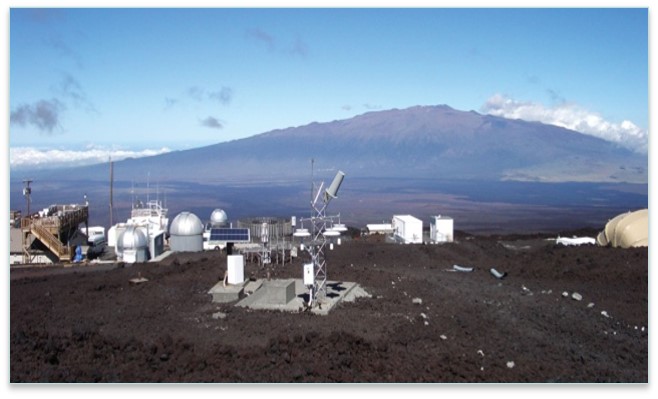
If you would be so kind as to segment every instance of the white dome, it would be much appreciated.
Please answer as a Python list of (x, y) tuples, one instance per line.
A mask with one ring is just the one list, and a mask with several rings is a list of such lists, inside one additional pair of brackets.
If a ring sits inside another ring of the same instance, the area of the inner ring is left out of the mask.
[(170, 228), (170, 234), (180, 236), (187, 236), (200, 235), (203, 233), (204, 229), (203, 223), (201, 221), (195, 214), (185, 211), (177, 215), (172, 222)]
[(212, 213), (210, 217), (210, 222), (212, 226), (223, 226), (227, 224), (228, 220), (228, 219), (227, 215), (225, 211), (221, 209), (215, 209)]
[(135, 226), (129, 226), (124, 231), (119, 234), (117, 241), (117, 247), (121, 250), (126, 250), (142, 248), (148, 247), (148, 243), (147, 238), (144, 232), (140, 229)]

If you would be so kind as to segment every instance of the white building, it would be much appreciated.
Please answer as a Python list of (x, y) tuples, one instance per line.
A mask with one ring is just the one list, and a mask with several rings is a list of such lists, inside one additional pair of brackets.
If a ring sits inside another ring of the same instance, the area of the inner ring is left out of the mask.
[(366, 227), (367, 234), (371, 235), (372, 234), (381, 234), (385, 235), (390, 234), (394, 232), (392, 225), (393, 224), (387, 223), (389, 224), (385, 224), (381, 223), (383, 224), (367, 224)]
[(454, 220), (450, 217), (438, 215), (433, 217), (430, 222), (430, 240), (433, 242), (453, 242), (454, 228)]
[(423, 224), (421, 220), (409, 215), (394, 215), (392, 221), (392, 228), (393, 228), (395, 237), (405, 243), (423, 243)]
[[(131, 217), (124, 223), (118, 223), (108, 229), (107, 234), (107, 245), (114, 249), (118, 259), (123, 259), (123, 242), (120, 242), (122, 234), (130, 229), (132, 230), (126, 238), (132, 237), (139, 233), (132, 231), (135, 229), (139, 230), (145, 237), (147, 249), (147, 258), (153, 259), (164, 252), (165, 240), (165, 236), (168, 230), (168, 209), (163, 207), (159, 200), (150, 200), (146, 205), (140, 202), (134, 204), (131, 213)], [(142, 248), (138, 248), (138, 254), (139, 262), (144, 261), (142, 258)], [(128, 257), (134, 257), (130, 253)]]

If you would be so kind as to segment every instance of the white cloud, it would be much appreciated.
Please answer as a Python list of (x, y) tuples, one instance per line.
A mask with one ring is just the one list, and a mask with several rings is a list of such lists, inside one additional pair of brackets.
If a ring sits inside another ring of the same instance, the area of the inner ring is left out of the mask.
[(552, 107), (547, 107), (538, 103), (518, 101), (503, 95), (497, 94), (489, 98), (481, 110), (487, 114), (513, 119), (520, 119), (528, 121), (535, 121), (562, 127), (610, 141), (637, 152), (644, 154), (648, 153), (648, 132), (629, 121), (624, 121), (620, 123), (613, 123), (605, 120), (601, 115), (587, 110), (577, 105), (564, 102)]
[(147, 149), (138, 151), (118, 149), (108, 149), (92, 147), (82, 150), (40, 149), (32, 147), (15, 147), (9, 149), (10, 168), (15, 170), (18, 169), (45, 169), (75, 166), (80, 166), (108, 162), (110, 158), (115, 161), (117, 161), (128, 158), (136, 158), (157, 155), (172, 151), (165, 147), (158, 149)]

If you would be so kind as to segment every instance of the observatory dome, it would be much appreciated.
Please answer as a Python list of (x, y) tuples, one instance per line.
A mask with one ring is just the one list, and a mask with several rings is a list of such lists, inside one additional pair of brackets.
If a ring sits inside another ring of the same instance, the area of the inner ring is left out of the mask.
[(173, 236), (187, 236), (202, 235), (204, 228), (203, 223), (195, 214), (185, 211), (177, 215), (173, 220), (170, 227), (170, 234)]
[(210, 220), (211, 226), (215, 227), (219, 227), (227, 225), (228, 219), (227, 215), (225, 211), (221, 209), (215, 209), (212, 213), (210, 217)]
[(123, 250), (139, 249), (148, 247), (148, 242), (145, 233), (141, 230), (134, 226), (128, 226), (124, 231), (120, 233), (117, 242), (117, 247)]

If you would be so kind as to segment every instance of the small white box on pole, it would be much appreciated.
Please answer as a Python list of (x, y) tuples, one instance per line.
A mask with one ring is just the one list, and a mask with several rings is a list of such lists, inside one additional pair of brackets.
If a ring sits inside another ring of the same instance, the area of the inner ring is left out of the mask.
[(308, 263), (310, 264), (304, 264), (303, 268), (304, 284), (305, 285), (313, 285), (314, 283), (314, 270), (313, 263)]
[(227, 280), (228, 284), (240, 284), (244, 282), (244, 260), (243, 255), (227, 255), (228, 272), (228, 276)]

